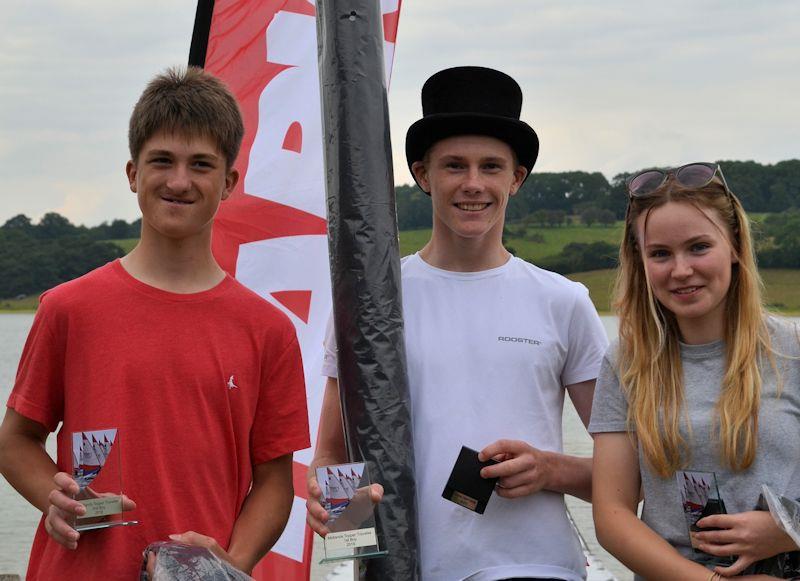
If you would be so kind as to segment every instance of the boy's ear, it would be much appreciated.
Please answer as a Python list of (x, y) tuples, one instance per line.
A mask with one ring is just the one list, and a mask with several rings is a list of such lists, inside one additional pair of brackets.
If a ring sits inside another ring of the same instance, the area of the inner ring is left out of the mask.
[(128, 178), (130, 190), (134, 193), (138, 192), (137, 191), (136, 186), (136, 174), (137, 170), (136, 165), (132, 160), (129, 160), (126, 165), (126, 174)]
[(235, 188), (240, 178), (240, 175), (237, 169), (231, 168), (226, 175), (226, 181), (225, 188), (222, 195), (222, 201), (228, 198)]
[(528, 172), (526, 166), (518, 165), (514, 172), (514, 181), (512, 184), (509, 195), (512, 196), (516, 194), (521, 186)]
[(417, 161), (412, 164), (411, 169), (419, 185), (426, 193), (430, 194), (430, 185), (428, 179), (427, 173), (427, 169), (423, 161)]

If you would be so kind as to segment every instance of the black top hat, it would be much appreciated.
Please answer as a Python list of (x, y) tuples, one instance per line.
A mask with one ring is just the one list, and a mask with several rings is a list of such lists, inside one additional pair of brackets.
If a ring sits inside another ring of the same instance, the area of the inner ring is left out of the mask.
[(410, 170), (413, 163), (422, 160), (429, 148), (439, 140), (457, 135), (484, 135), (494, 137), (505, 142), (514, 150), (520, 164), (527, 168), (529, 176), (537, 158), (539, 147), (538, 135), (529, 125), (519, 119), (522, 105), (522, 92), (516, 81), (511, 77), (497, 70), (481, 67), (465, 66), (442, 70), (429, 78), (423, 86), (421, 95), (423, 112), (423, 118), (411, 125), (406, 135), (406, 152), (407, 162)]

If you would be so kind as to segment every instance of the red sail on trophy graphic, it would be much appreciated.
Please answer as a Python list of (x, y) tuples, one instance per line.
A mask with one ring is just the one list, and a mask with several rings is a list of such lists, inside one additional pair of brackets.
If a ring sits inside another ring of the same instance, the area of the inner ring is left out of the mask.
[(73, 497), (84, 505), (85, 511), (81, 516), (74, 516), (71, 526), (79, 531), (101, 529), (138, 524), (137, 520), (128, 520), (124, 519), (125, 506), (122, 487), (122, 476), (120, 446), (118, 430), (114, 428), (99, 430), (72, 432), (72, 475), (79, 487), (79, 492)]
[(364, 462), (348, 464), (316, 467), (317, 480), (322, 491), (321, 503), (328, 513), (326, 524), (329, 530), (323, 542), (325, 555), (323, 563), (342, 560), (363, 559), (385, 556), (387, 551), (381, 549), (376, 533), (374, 509), (375, 505), (371, 497), (369, 473)]
[(350, 465), (336, 466), (329, 466), (317, 468), (317, 476), (318, 482), (323, 492), (322, 505), (329, 513), (328, 525), (335, 521), (345, 510), (360, 487), (364, 469), (364, 463), (355, 463)]
[[(703, 553), (696, 547), (696, 540), (692, 533), (702, 530), (717, 530), (708, 528), (702, 529), (695, 524), (703, 518), (710, 515), (727, 513), (724, 502), (720, 494), (716, 474), (712, 472), (694, 471), (676, 471), (676, 478), (679, 490), (683, 510), (688, 530), (690, 544), (696, 553)], [(711, 557), (709, 554), (708, 558), (721, 565), (728, 565), (734, 561), (731, 557)]]
[(709, 493), (711, 486), (707, 475), (687, 473), (683, 471), (683, 497), (684, 509), (693, 514), (699, 517), (709, 498)]
[(339, 469), (339, 479), (348, 497), (352, 497), (355, 493), (357, 487), (357, 483), (352, 482), (349, 476), (346, 471), (344, 472)]
[(73, 433), (73, 476), (82, 491), (96, 479), (109, 456), (117, 433), (116, 429), (94, 431)]
[(324, 488), (325, 492), (326, 506), (333, 510), (341, 506), (345, 506), (352, 496), (343, 484), (338, 476), (329, 468), (327, 468), (327, 479)]

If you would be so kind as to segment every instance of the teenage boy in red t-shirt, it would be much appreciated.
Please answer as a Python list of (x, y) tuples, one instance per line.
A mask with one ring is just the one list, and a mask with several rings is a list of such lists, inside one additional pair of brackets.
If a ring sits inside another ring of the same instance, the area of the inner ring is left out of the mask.
[[(198, 69), (169, 70), (151, 81), (133, 111), (129, 131), (130, 159), (125, 170), (142, 212), (141, 242), (127, 256), (44, 293), (25, 348), (0, 433), (0, 469), (8, 481), (43, 514), (31, 553), (27, 579), (132, 579), (137, 575), (143, 549), (152, 541), (171, 539), (204, 546), (248, 573), (281, 535), (293, 503), (292, 452), (309, 446), (308, 422), (300, 351), (293, 326), (283, 314), (229, 276), (216, 263), (211, 252), (211, 226), (219, 203), (230, 195), (240, 177), (233, 166), (243, 137), (242, 118), (234, 98), (219, 80)], [(116, 428), (128, 515), (141, 524), (78, 533), (68, 523), (86, 509), (72, 497), (79, 491), (72, 475), (72, 432)], [(46, 454), (43, 443), (60, 422), (57, 463)]]

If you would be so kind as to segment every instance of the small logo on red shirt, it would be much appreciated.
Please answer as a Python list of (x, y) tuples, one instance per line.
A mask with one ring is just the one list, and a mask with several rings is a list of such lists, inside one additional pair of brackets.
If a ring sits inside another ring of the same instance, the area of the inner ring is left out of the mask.
[(228, 378), (227, 386), (229, 390), (231, 390), (238, 387), (239, 386), (235, 384), (234, 379), (234, 375), (231, 375), (229, 379)]

